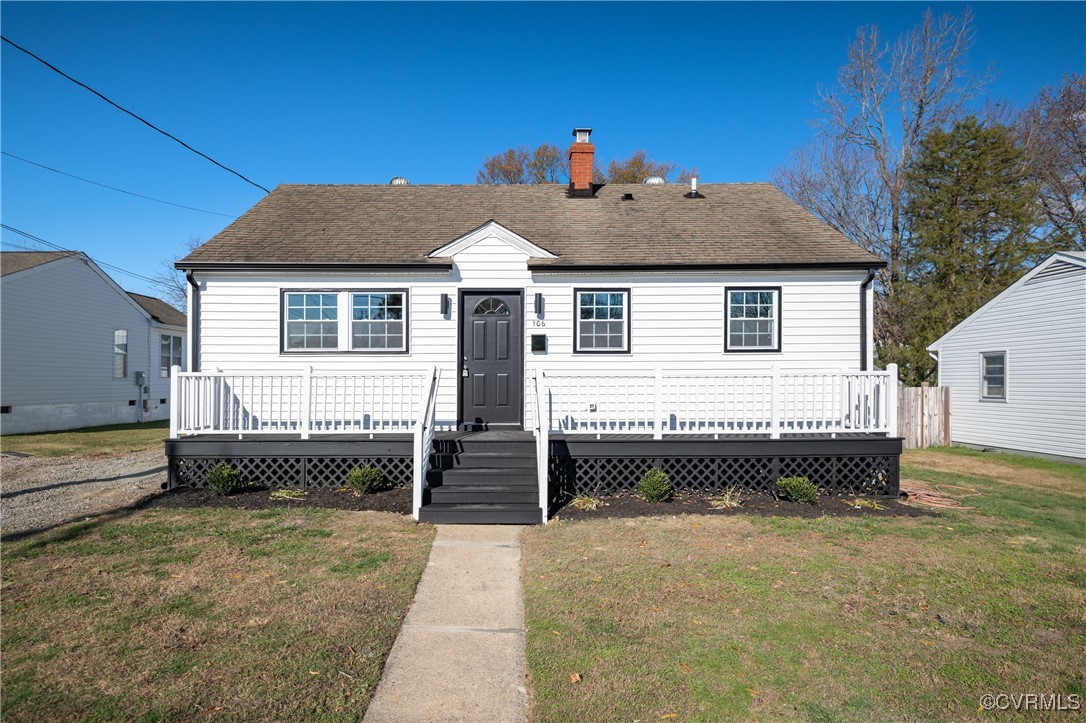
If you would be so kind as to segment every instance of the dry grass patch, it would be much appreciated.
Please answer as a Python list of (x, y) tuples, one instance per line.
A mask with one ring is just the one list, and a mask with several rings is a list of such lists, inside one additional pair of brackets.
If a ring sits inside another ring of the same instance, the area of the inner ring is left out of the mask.
[(215, 713), (229, 718), (294, 719), (327, 718), (358, 719), (366, 709), (427, 559), (433, 529), (390, 514), (299, 510), (148, 510), (123, 518), (74, 524), (3, 546), (4, 720), (83, 719), (189, 719)]
[(124, 424), (85, 428), (65, 431), (0, 436), (0, 450), (6, 453), (17, 453), (48, 457), (73, 455), (99, 457), (113, 456), (149, 449), (162, 449), (169, 432), (168, 421), (158, 421), (139, 424)]
[(1081, 535), (1083, 512), (1076, 497), (945, 475), (982, 492), (970, 501), (979, 511), (925, 518), (787, 518), (692, 516), (554, 523), (524, 533), (524, 578), (534, 720), (705, 720), (738, 719), (881, 720), (974, 718), (983, 692), (1086, 693), (1086, 576)]
[(1047, 489), (1086, 499), (1086, 467), (1082, 467), (1026, 457), (996, 453), (986, 453), (959, 447), (904, 451), (901, 459), (902, 463), (950, 473), (983, 477), (1010, 484)]

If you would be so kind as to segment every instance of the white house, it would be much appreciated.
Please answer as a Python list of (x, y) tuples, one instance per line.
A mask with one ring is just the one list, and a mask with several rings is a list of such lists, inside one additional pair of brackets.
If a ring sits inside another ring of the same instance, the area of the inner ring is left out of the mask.
[(125, 292), (87, 256), (78, 252), (0, 252), (0, 432), (5, 435), (122, 423), (167, 419), (171, 366), (183, 364), (187, 331), (185, 315), (157, 298)]
[(1052, 255), (927, 348), (938, 357), (938, 384), (952, 388), (951, 440), (958, 444), (1047, 456), (1086, 464), (1086, 252), (1060, 252)]
[[(897, 489), (890, 374), (872, 369), (872, 278), (883, 264), (767, 184), (602, 186), (591, 181), (593, 146), (582, 128), (571, 148), (571, 184), (518, 186), (419, 186), (398, 178), (389, 185), (283, 185), (178, 264), (190, 282), (191, 374), (181, 375), (171, 458), (174, 483), (199, 484), (208, 465), (217, 458), (232, 458), (256, 475), (313, 484), (313, 459), (394, 457), (391, 434), (417, 434), (414, 462), (397, 466), (398, 474), (414, 478), (422, 519), (460, 520), (462, 511), (501, 497), (486, 488), (451, 496), (455, 470), (421, 488), (428, 464), (473, 465), (465, 486), (479, 488), (481, 479), (528, 482), (493, 462), (534, 469), (540, 500), (523, 503), (537, 519), (551, 489), (589, 486), (609, 463), (640, 470), (650, 459), (687, 468), (677, 481), (705, 489), (731, 482), (765, 488), (780, 470), (818, 469), (826, 489)], [(465, 436), (466, 431), (502, 430), (507, 444), (522, 443), (523, 458), (489, 438)], [(382, 434), (383, 451), (366, 451), (363, 443)], [(321, 484), (343, 475), (344, 461), (332, 475), (324, 463)], [(639, 437), (636, 460), (618, 448)]]

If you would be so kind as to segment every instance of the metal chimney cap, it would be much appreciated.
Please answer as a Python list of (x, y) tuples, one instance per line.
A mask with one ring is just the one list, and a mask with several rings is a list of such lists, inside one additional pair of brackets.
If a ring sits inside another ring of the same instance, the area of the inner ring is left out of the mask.
[(575, 138), (577, 143), (588, 143), (593, 129), (586, 127), (574, 127), (572, 134)]
[(657, 176), (650, 176), (643, 181), (643, 185), (662, 185), (666, 183), (666, 181), (663, 177)]
[(390, 180), (389, 185), (394, 186), (404, 186), (411, 185), (409, 181), (406, 177), (400, 176), (396, 176)]

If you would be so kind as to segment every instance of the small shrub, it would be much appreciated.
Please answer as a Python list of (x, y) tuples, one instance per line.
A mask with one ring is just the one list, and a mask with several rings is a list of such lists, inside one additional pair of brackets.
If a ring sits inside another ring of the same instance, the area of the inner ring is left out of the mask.
[(711, 507), (715, 509), (723, 509), (739, 507), (742, 503), (742, 493), (741, 488), (736, 485), (729, 488), (722, 495), (718, 496), (709, 497), (708, 501)]
[(815, 505), (818, 500), (818, 487), (806, 477), (786, 477), (778, 479), (776, 484), (777, 490), (792, 502)]
[(270, 498), (274, 500), (299, 500), (305, 498), (305, 492), (297, 489), (277, 489), (270, 494)]
[(569, 504), (570, 507), (580, 510), (590, 511), (595, 510), (602, 506), (603, 503), (598, 499), (586, 496), (576, 496)]
[(208, 472), (206, 480), (208, 485), (216, 495), (225, 496), (236, 491), (242, 487), (240, 472), (224, 462), (221, 462)]
[(380, 491), (386, 488), (384, 478), (380, 470), (373, 466), (354, 467), (348, 474), (346, 484), (351, 490), (357, 494), (368, 494)]
[(668, 475), (657, 467), (652, 467), (644, 473), (637, 485), (637, 493), (645, 500), (654, 503), (668, 501), (672, 499), (674, 491)]

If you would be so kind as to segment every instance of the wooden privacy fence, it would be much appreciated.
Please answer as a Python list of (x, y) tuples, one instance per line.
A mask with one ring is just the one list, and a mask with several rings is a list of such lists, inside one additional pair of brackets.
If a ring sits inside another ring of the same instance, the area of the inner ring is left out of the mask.
[(907, 449), (920, 449), (932, 446), (949, 446), (951, 442), (951, 391), (949, 387), (935, 387), (923, 386), (918, 388), (908, 387), (899, 387), (898, 422), (898, 432), (904, 439), (903, 446)]

